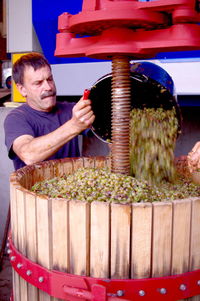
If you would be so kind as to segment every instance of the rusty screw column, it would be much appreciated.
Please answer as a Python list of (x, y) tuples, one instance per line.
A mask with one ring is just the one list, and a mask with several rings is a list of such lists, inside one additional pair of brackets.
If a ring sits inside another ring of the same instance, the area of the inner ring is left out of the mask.
[(124, 56), (114, 56), (112, 59), (112, 140), (111, 163), (111, 168), (112, 172), (130, 175), (130, 162), (129, 139), (130, 118), (131, 100), (131, 91), (130, 72), (130, 68), (129, 59)]

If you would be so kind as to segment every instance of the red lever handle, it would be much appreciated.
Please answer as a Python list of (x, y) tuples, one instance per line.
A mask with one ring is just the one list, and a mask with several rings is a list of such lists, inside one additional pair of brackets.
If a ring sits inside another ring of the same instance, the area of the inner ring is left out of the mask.
[(90, 92), (90, 90), (89, 89), (85, 89), (83, 95), (83, 100), (84, 100), (88, 99)]

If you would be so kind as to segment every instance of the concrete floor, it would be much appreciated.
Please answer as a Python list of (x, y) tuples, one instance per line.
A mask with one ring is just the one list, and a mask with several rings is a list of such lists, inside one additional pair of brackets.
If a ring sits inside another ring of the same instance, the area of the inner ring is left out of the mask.
[(3, 263), (0, 272), (0, 301), (9, 301), (12, 293), (12, 271), (10, 263), (8, 256), (8, 255), (5, 254), (3, 259)]

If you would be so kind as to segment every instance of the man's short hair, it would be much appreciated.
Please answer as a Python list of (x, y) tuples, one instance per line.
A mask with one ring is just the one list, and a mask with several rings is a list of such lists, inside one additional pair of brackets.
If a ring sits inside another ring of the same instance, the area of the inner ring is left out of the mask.
[(12, 77), (16, 84), (19, 84), (23, 85), (24, 81), (24, 71), (26, 67), (33, 67), (34, 70), (40, 69), (41, 68), (47, 66), (51, 69), (51, 67), (49, 63), (45, 57), (41, 54), (32, 52), (33, 53), (26, 54), (22, 56), (13, 64), (12, 71)]

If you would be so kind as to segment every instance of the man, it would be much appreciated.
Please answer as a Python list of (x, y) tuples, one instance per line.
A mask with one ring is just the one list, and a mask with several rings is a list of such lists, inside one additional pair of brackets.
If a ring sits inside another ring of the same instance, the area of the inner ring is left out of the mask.
[(200, 142), (197, 142), (189, 153), (187, 157), (187, 160), (190, 172), (192, 172), (198, 169), (200, 169)]
[(76, 104), (64, 102), (60, 103), (56, 102), (56, 89), (50, 65), (43, 55), (36, 53), (30, 53), (19, 58), (13, 66), (12, 76), (20, 93), (26, 98), (26, 103), (17, 108), (13, 109), (7, 116), (4, 123), (6, 145), (8, 149), (9, 158), (13, 160), (15, 169), (41, 161), (66, 157), (75, 157), (80, 156), (78, 144), (78, 135), (91, 126), (95, 118), (94, 114), (91, 108), (91, 102), (89, 99), (83, 100), (83, 96)]

